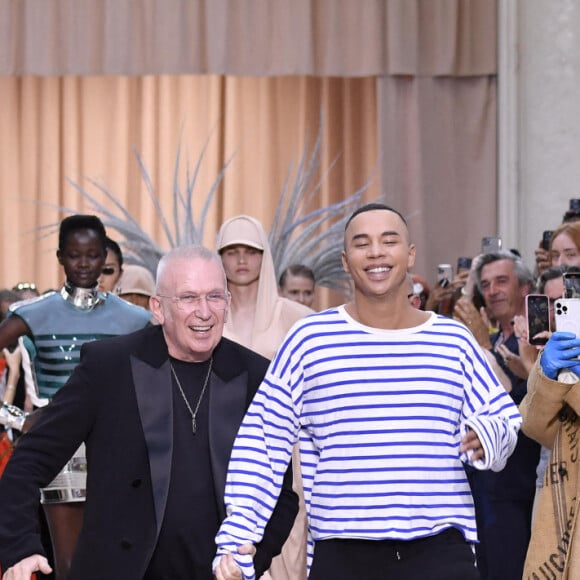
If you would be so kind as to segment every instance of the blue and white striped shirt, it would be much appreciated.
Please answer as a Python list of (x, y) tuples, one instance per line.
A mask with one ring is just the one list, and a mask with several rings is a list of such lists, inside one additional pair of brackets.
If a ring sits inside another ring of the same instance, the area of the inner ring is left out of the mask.
[[(259, 542), (277, 499), (295, 440), (299, 437), (305, 498), (309, 521), (309, 562), (314, 541), (331, 538), (386, 539), (408, 540), (432, 535), (452, 526), (459, 528), (468, 541), (477, 541), (474, 505), (462, 462), (470, 459), (459, 452), (460, 439), (469, 427), (478, 433), (486, 458), (476, 462), (475, 468), (501, 470), (515, 447), (521, 418), (515, 405), (499, 382), (470, 332), (457, 321), (433, 314), (426, 323), (410, 329), (382, 330), (358, 324), (341, 306), (308, 317), (295, 324), (282, 343), (244, 419), (233, 448), (228, 473), (225, 498), (228, 515), (217, 536), (218, 555), (234, 551), (245, 542)], [(236, 556), (246, 578), (253, 578), (252, 559)]]

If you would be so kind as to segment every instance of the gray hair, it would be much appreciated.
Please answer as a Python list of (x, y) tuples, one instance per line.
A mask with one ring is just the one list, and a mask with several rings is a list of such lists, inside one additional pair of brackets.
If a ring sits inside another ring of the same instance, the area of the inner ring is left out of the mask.
[(532, 287), (534, 286), (534, 278), (530, 269), (525, 265), (520, 257), (508, 250), (499, 250), (499, 251), (482, 255), (475, 270), (476, 282), (477, 286), (480, 292), (482, 292), (481, 281), (482, 271), (484, 266), (500, 260), (509, 260), (513, 262), (515, 271), (520, 288), (528, 284)]
[(158, 293), (166, 270), (173, 262), (199, 259), (206, 262), (215, 262), (219, 267), (223, 275), (224, 283), (224, 288), (227, 288), (227, 280), (222, 261), (218, 253), (203, 246), (199, 245), (184, 245), (172, 249), (162, 256), (158, 264), (156, 274), (156, 291)]

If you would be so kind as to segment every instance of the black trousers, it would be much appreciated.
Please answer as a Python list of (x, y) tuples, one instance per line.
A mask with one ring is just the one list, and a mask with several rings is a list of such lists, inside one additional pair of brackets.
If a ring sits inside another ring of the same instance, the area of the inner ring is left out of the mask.
[(480, 542), (476, 547), (476, 556), (481, 578), (485, 580), (521, 580), (523, 573), (524, 565), (531, 534), (531, 521), (532, 503), (528, 501), (513, 501), (493, 501), (493, 511), (482, 513), (476, 512), (478, 534)]
[(480, 578), (475, 564), (475, 559), (471, 544), (467, 543), (461, 533), (456, 528), (451, 528), (436, 535), (412, 541), (336, 539), (323, 540), (315, 543), (313, 562), (308, 580), (476, 580)]

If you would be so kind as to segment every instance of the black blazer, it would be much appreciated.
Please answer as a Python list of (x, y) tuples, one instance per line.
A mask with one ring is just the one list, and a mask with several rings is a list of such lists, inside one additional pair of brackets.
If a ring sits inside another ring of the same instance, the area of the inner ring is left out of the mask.
[[(161, 326), (152, 326), (132, 334), (85, 344), (81, 352), (81, 361), (68, 382), (43, 411), (37, 423), (22, 437), (0, 481), (0, 561), (4, 570), (28, 555), (43, 552), (37, 528), (38, 490), (50, 482), (84, 440), (87, 447), (88, 475), (84, 522), (71, 568), (71, 579), (90, 579), (141, 578), (146, 570), (155, 547), (163, 518), (169, 488), (173, 442), (171, 380), (168, 352)], [(223, 497), (230, 452), (241, 421), (267, 369), (268, 360), (224, 337), (215, 350), (209, 390), (209, 435), (212, 472), (220, 516), (225, 517)], [(291, 530), (298, 507), (289, 469), (278, 504), (257, 550), (255, 563), (258, 574), (267, 569)], [(196, 506), (190, 506), (194, 518)]]

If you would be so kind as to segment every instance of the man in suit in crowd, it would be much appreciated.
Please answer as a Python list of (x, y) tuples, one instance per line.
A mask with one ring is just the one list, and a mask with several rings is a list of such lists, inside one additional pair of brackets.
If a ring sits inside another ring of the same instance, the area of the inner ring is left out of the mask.
[[(531, 532), (532, 509), (536, 490), (536, 471), (540, 454), (540, 446), (520, 431), (516, 447), (503, 470), (497, 472), (468, 470), (476, 511), (479, 542), (476, 546), (477, 561), (481, 580), (521, 580)], [(490, 352), (508, 380), (507, 387), (514, 403), (519, 406), (527, 391), (527, 381), (518, 369), (521, 365), (521, 342), (516, 335), (514, 321), (515, 317), (525, 315), (525, 298), (533, 289), (533, 276), (520, 257), (511, 251), (502, 250), (479, 256), (475, 270), (475, 281), (484, 299), (488, 316), (498, 324), (498, 331), (489, 335), (489, 327), (471, 301), (462, 298), (455, 306), (454, 315), (465, 323), (483, 348)]]
[[(36, 526), (38, 490), (53, 478), (83, 440), (86, 444), (88, 464), (87, 498), (83, 524), (69, 577), (73, 579), (133, 578), (156, 579), (164, 577), (206, 579), (212, 577), (211, 563), (215, 548), (214, 537), (225, 514), (224, 485), (231, 448), (244, 413), (266, 371), (268, 360), (221, 336), (230, 301), (220, 256), (198, 245), (174, 249), (162, 258), (158, 268), (156, 294), (151, 297), (150, 308), (160, 324), (123, 337), (94, 342), (83, 346), (80, 364), (30, 431), (21, 440), (0, 482), (0, 560), (7, 580), (29, 577), (33, 571), (49, 572)], [(289, 534), (297, 509), (297, 499), (291, 488), (291, 475), (288, 469), (281, 498), (262, 542), (255, 547), (254, 562), (260, 572), (265, 571)]]

